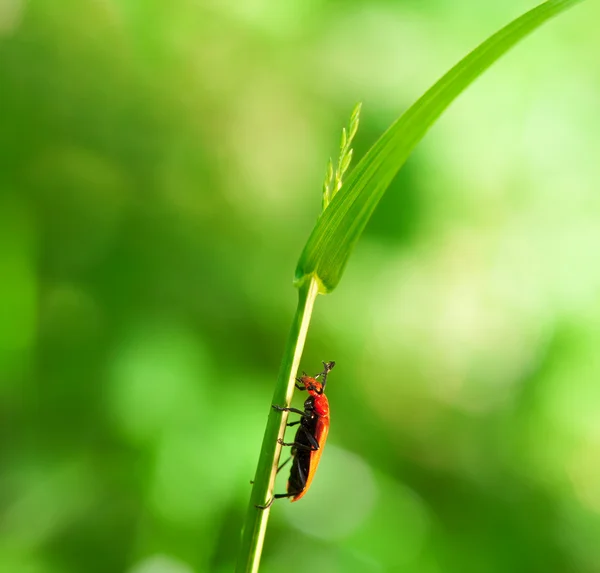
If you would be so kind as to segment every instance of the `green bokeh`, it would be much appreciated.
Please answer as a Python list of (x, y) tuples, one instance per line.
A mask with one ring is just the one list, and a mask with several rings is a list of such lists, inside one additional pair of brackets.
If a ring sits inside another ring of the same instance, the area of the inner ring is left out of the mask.
[[(422, 2), (251, 1), (7, 0), (0, 2), (0, 527), (0, 571), (10, 573), (178, 573), (231, 571), (275, 378), (295, 303), (292, 280), (297, 258), (318, 213), (324, 169), (355, 101), (365, 102), (354, 154), (360, 157), (389, 123), (460, 57), (533, 4), (515, 0), (495, 4), (473, 0)], [(418, 147), (378, 209), (334, 294), (318, 300), (302, 369), (317, 372), (321, 360), (337, 360), (328, 386), (333, 415), (329, 446), (310, 494), (297, 504), (278, 503), (273, 510), (264, 552), (264, 571), (457, 573), (496, 572), (594, 572), (600, 562), (600, 263), (600, 138), (599, 4), (588, 2), (555, 20), (521, 44), (462, 96)]]

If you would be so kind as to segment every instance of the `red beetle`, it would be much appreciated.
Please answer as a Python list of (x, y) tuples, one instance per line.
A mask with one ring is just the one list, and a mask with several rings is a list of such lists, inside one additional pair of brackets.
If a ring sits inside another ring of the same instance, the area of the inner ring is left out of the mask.
[[(299, 425), (294, 441), (290, 443), (286, 443), (279, 439), (279, 443), (284, 446), (291, 446), (292, 467), (287, 485), (287, 494), (276, 494), (266, 507), (270, 506), (274, 499), (290, 497), (292, 502), (297, 501), (305, 495), (311, 484), (318, 466), (328, 434), (330, 421), (328, 400), (324, 393), (329, 371), (335, 366), (335, 362), (324, 362), (324, 371), (313, 378), (305, 374), (296, 380), (297, 389), (308, 391), (309, 395), (304, 404), (304, 411), (294, 408), (281, 407), (276, 405), (271, 406), (276, 410), (296, 413), (302, 416), (298, 421), (288, 423), (287, 426)], [(287, 464), (288, 459), (278, 470)], [(318, 377), (322, 377), (322, 381), (317, 381)]]

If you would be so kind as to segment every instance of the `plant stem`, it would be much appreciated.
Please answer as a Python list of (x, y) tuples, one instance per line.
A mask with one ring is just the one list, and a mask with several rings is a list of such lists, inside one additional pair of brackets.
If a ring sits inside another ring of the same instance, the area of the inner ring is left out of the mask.
[[(236, 573), (256, 573), (259, 567), (270, 509), (258, 509), (256, 505), (265, 505), (271, 500), (281, 448), (277, 440), (284, 437), (288, 413), (270, 409), (248, 509), (244, 525), (236, 569)], [(273, 395), (273, 404), (289, 407), (295, 387), (295, 377), (299, 367), (315, 300), (318, 293), (317, 281), (313, 278), (300, 286), (298, 304), (288, 338)]]

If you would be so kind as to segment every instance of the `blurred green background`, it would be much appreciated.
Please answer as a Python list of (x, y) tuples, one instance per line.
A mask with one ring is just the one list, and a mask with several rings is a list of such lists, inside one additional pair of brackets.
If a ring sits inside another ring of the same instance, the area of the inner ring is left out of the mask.
[[(277, 369), (297, 299), (291, 283), (297, 258), (320, 209), (320, 193), (327, 157), (336, 153), (340, 130), (357, 100), (365, 102), (354, 153), (360, 157), (391, 122), (450, 66), (498, 28), (534, 5), (531, 1), (434, 0), (430, 1), (228, 0), (0, 0), (0, 571), (8, 573), (176, 573), (232, 571)], [(278, 501), (272, 512), (264, 555), (263, 572), (600, 572), (600, 194), (599, 3), (587, 2), (545, 26), (490, 70), (444, 115), (403, 169), (365, 233), (336, 292), (318, 300), (302, 368), (316, 374), (323, 360), (337, 360), (329, 385), (332, 425), (328, 446), (311, 493), (296, 505)]]

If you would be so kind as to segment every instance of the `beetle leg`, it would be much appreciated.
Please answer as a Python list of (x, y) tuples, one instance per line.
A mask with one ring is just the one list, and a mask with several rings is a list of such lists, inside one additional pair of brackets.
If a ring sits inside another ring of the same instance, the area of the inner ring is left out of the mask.
[(254, 506), (258, 509), (265, 510), (269, 508), (273, 503), (275, 499), (275, 496), (274, 496), (264, 505), (256, 505)]
[(291, 493), (281, 494), (275, 494), (274, 497), (276, 499), (287, 498), (292, 497), (297, 495), (302, 492), (289, 492)]
[(292, 446), (298, 449), (315, 451), (321, 448), (317, 440), (310, 432), (307, 428), (301, 427), (298, 431), (302, 430), (310, 443), (310, 445), (302, 444), (296, 442), (286, 443), (279, 439), (278, 440), (279, 443), (284, 446)]
[(298, 464), (297, 467), (301, 485), (301, 489), (304, 490), (306, 485), (306, 480), (307, 478), (301, 464)]
[(305, 417), (307, 416), (305, 412), (296, 408), (287, 407), (283, 407), (273, 404), (272, 407), (274, 409), (281, 412), (285, 411), (299, 414)]
[(291, 456), (284, 462), (278, 467), (277, 472), (278, 473), (289, 463), (292, 458), (292, 456)]
[(304, 427), (302, 427), (302, 428), (312, 447), (311, 446), (311, 451), (315, 451), (319, 449), (321, 447), (320, 446), (316, 438)]
[(282, 439), (278, 439), (278, 443), (283, 446), (291, 446), (297, 449), (310, 451), (314, 451), (318, 450), (320, 446), (314, 437), (310, 435), (309, 441), (311, 441), (311, 445), (300, 444), (296, 442), (292, 442), (288, 443), (284, 442)]
[(275, 499), (277, 499), (293, 497), (301, 493), (302, 492), (289, 492), (291, 493), (279, 494), (274, 494), (270, 501), (267, 504), (263, 505), (255, 505), (256, 508), (264, 510), (269, 508), (273, 503)]

